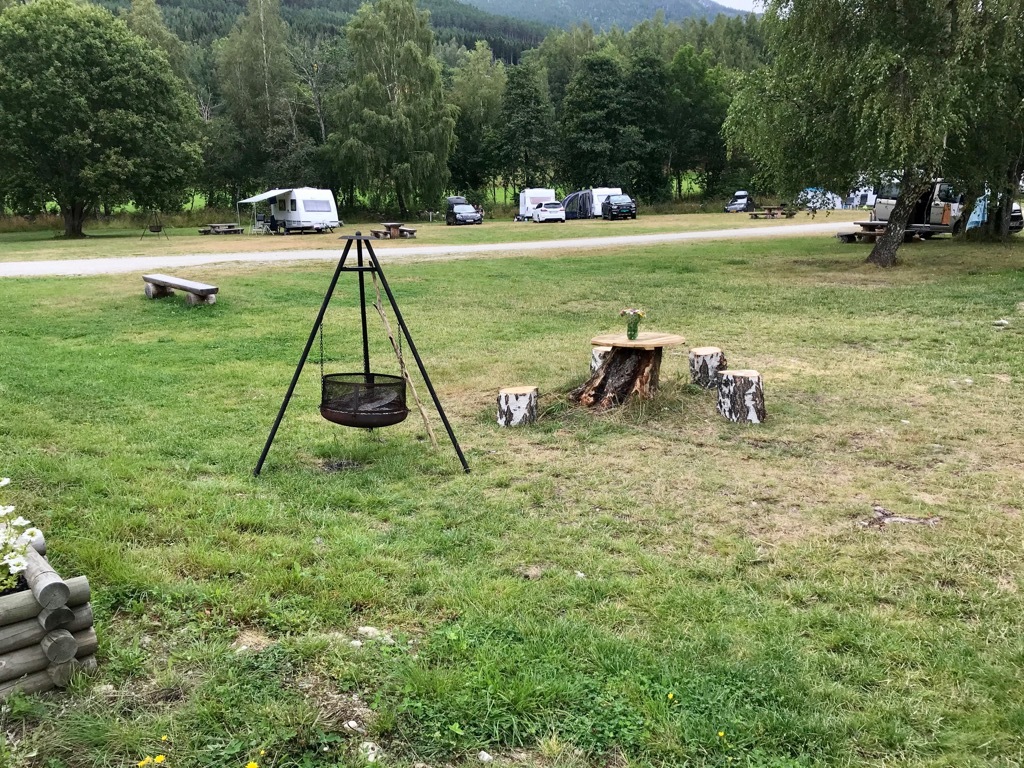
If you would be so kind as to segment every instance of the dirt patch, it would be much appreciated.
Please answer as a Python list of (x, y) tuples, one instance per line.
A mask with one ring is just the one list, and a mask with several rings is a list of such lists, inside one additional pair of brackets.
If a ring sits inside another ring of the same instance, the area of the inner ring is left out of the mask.
[(274, 644), (274, 640), (260, 631), (252, 629), (247, 629), (242, 631), (230, 646), (238, 653), (250, 652), (257, 653), (262, 651)]

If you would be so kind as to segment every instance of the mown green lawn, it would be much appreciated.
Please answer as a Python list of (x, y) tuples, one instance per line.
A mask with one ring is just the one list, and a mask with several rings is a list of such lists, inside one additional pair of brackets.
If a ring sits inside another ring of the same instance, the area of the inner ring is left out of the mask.
[[(506, 766), (1012, 766), (1024, 760), (1024, 578), (1024, 404), (1024, 245), (985, 247), (937, 241), (905, 246), (906, 265), (885, 273), (863, 264), (867, 248), (818, 239), (670, 246), (584, 255), (423, 263), (389, 267), (388, 275), (473, 468), (464, 475), (447, 444), (432, 452), (417, 419), (370, 435), (329, 425), (316, 412), (318, 366), (309, 365), (261, 478), (250, 476), (329, 277), (328, 265), (191, 270), (190, 276), (222, 286), (213, 308), (143, 299), (137, 277), (3, 281), (4, 321), (0, 326), (0, 474), (14, 478), (0, 499), (45, 528), (57, 569), (91, 578), (101, 646), (99, 675), (64, 694), (14, 698), (0, 714), (0, 765), (67, 768), (133, 765), (147, 755), (165, 754), (167, 766), (355, 766), (361, 740), (378, 742), (387, 766), (475, 764), (482, 748)], [(769, 422), (757, 427), (731, 425), (715, 415), (712, 395), (687, 384), (685, 349), (666, 357), (656, 401), (601, 415), (567, 406), (565, 391), (586, 377), (591, 335), (617, 329), (624, 305), (648, 309), (648, 328), (681, 333), (694, 345), (720, 344), (734, 367), (756, 367), (765, 377)], [(355, 287), (347, 282), (327, 320), (329, 370), (358, 369)], [(535, 428), (505, 431), (493, 424), (497, 388), (528, 383), (542, 388), (542, 418)], [(862, 528), (876, 503), (900, 515), (942, 518), (937, 524)], [(373, 345), (380, 369), (395, 370), (379, 332)], [(357, 634), (362, 625), (389, 633), (394, 645)], [(342, 724), (354, 718), (369, 735), (350, 735)]]

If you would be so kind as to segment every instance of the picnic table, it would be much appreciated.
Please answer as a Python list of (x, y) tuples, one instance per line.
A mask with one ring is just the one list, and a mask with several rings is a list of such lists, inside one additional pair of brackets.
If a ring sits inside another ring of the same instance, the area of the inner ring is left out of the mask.
[(780, 217), (793, 218), (796, 214), (796, 209), (786, 206), (764, 206), (761, 210), (753, 211), (749, 213), (750, 218), (754, 219), (769, 218), (782, 218)]
[(216, 235), (223, 234), (243, 234), (243, 228), (237, 223), (217, 223), (209, 224), (204, 227), (199, 229), (199, 234), (203, 235), (212, 234)]
[(400, 229), (403, 227), (403, 223), (399, 222), (382, 222), (381, 225), (387, 232), (389, 238), (396, 239), (400, 237)]

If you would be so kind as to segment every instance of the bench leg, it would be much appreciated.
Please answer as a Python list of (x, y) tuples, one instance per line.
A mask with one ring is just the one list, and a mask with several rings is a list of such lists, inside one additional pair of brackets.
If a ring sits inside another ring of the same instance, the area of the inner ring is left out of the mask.
[(216, 294), (211, 294), (207, 296), (200, 296), (189, 292), (186, 297), (187, 302), (190, 306), (194, 306), (202, 304), (216, 304)]
[(167, 287), (155, 285), (150, 283), (145, 283), (145, 294), (147, 298), (152, 299), (162, 298), (173, 295), (173, 290)]

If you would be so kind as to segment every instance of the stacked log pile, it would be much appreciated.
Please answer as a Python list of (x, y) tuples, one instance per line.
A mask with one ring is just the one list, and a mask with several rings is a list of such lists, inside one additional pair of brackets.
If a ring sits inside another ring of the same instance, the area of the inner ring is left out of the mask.
[(0, 597), (0, 700), (15, 692), (36, 693), (67, 686), (75, 672), (93, 672), (96, 668), (95, 652), (98, 646), (93, 621), (88, 580), (84, 576), (63, 580), (50, 565), (42, 553), (30, 547), (27, 553), (28, 564), (24, 574), (28, 590)]

